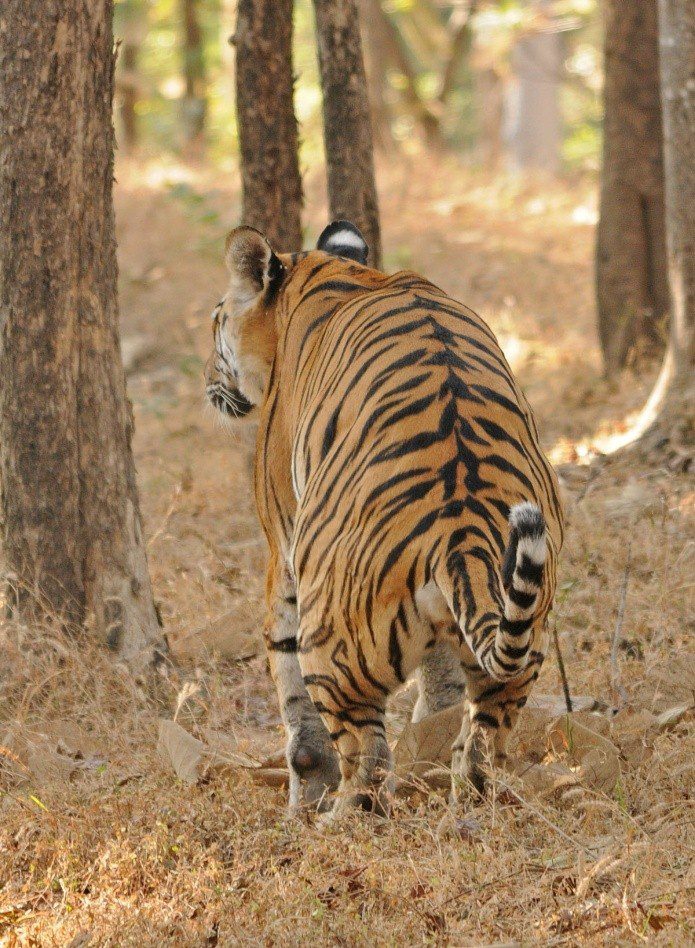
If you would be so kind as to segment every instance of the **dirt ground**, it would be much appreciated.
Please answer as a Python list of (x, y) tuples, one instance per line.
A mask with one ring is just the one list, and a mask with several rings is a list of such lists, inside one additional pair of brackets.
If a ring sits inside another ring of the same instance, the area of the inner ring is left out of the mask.
[[(591, 181), (555, 184), (492, 180), (445, 158), (435, 163), (412, 159), (379, 167), (386, 268), (413, 267), (480, 312), (497, 334), (536, 412), (545, 447), (563, 475), (569, 524), (554, 618), (572, 695), (582, 710), (564, 719), (559, 665), (551, 653), (537, 687), (542, 698), (524, 713), (517, 738), (517, 772), (500, 776), (488, 801), (453, 811), (424, 761), (439, 759), (431, 733), (407, 731), (397, 747), (406, 760), (394, 815), (388, 823), (364, 816), (332, 831), (283, 819), (282, 738), (274, 693), (260, 646), (264, 552), (253, 509), (249, 475), (250, 435), (223, 427), (203, 402), (202, 368), (210, 346), (210, 311), (225, 288), (221, 254), (224, 232), (239, 219), (236, 182), (212, 171), (169, 164), (119, 163), (117, 192), (123, 349), (136, 419), (135, 447), (154, 591), (179, 667), (168, 685), (167, 707), (156, 711), (103, 652), (68, 641), (55, 631), (0, 625), (0, 945), (313, 945), (692, 944), (695, 937), (693, 798), (695, 665), (693, 654), (693, 478), (681, 454), (655, 461), (601, 458), (647, 398), (654, 371), (627, 372), (619, 385), (602, 380), (594, 322), (592, 256), (597, 194)], [(327, 222), (320, 176), (307, 175), (307, 246)], [(391, 719), (394, 741), (403, 727), (408, 696), (396, 702)]]

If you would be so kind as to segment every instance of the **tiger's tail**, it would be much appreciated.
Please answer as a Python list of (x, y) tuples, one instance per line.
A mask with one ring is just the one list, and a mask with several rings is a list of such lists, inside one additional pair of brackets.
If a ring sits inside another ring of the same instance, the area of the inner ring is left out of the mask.
[(547, 548), (546, 525), (540, 509), (534, 503), (524, 502), (511, 507), (509, 518), (509, 540), (501, 564), (493, 561), (487, 548), (475, 546), (464, 551), (454, 551), (440, 569), (435, 571), (435, 580), (455, 616), (467, 644), (473, 652), (480, 667), (496, 680), (503, 681), (513, 679), (522, 673), (528, 662), (532, 629), (543, 584)]

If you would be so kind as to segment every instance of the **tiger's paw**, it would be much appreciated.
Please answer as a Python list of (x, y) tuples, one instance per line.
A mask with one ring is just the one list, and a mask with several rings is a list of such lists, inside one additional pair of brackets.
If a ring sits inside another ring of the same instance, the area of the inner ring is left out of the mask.
[(290, 781), (289, 813), (297, 814), (302, 809), (323, 812), (330, 808), (329, 795), (338, 787), (340, 780), (340, 771), (337, 758), (330, 744), (324, 747), (315, 743), (309, 744), (301, 741), (301, 735), (297, 735), (300, 739), (292, 741), (287, 753)]

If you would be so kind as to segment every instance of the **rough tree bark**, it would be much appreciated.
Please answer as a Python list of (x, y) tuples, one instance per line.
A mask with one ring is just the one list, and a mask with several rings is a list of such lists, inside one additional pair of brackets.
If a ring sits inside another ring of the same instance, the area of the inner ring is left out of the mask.
[(183, 40), (183, 71), (185, 86), (183, 105), (184, 133), (187, 143), (191, 145), (201, 145), (205, 129), (207, 111), (206, 88), (206, 73), (202, 31), (200, 26), (197, 0), (182, 0)]
[(323, 95), (324, 137), (328, 170), (328, 191), (331, 218), (349, 219), (360, 228), (370, 246), (370, 265), (381, 266), (381, 245), (378, 203), (375, 181), (371, 125), (359, 25), (358, 9), (355, 0), (314, 0), (320, 71)]
[(604, 147), (596, 257), (596, 285), (599, 334), (607, 373), (612, 376), (624, 366), (632, 350), (639, 345), (658, 352), (663, 346), (666, 316), (669, 305), (666, 254), (662, 123), (659, 86), (657, 0), (626, 4), (615, 0), (605, 0), (605, 26)]
[(113, 158), (112, 102), (114, 79), (112, 0), (5, 0), (0, 21), (0, 382), (0, 463), (2, 542), (12, 607), (25, 616), (58, 615), (71, 629), (87, 625), (120, 656), (137, 667), (157, 657), (166, 647), (155, 612), (143, 538), (131, 446), (133, 423), (120, 356), (117, 317), (117, 266), (112, 198)]
[(236, 104), (241, 156), (243, 223), (255, 227), (266, 235), (275, 248), (281, 251), (296, 251), (302, 247), (301, 217), (302, 185), (298, 157), (298, 134), (293, 102), (292, 31), (293, 0), (239, 0), (236, 31), (232, 41), (236, 47)]

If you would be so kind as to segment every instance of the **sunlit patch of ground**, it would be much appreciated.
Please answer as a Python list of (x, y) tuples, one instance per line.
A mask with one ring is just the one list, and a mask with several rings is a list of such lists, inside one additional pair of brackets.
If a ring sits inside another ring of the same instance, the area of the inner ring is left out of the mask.
[[(23, 945), (440, 944), (691, 944), (693, 939), (693, 697), (693, 483), (686, 471), (648, 464), (589, 464), (606, 439), (620, 433), (648, 395), (655, 373), (630, 374), (611, 387), (602, 379), (594, 326), (592, 261), (596, 195), (589, 184), (547, 185), (485, 179), (448, 160), (436, 165), (419, 158), (380, 169), (387, 267), (413, 267), (480, 312), (498, 334), (538, 416), (544, 443), (563, 472), (569, 521), (555, 618), (572, 694), (597, 698), (599, 709), (623, 704), (618, 716), (601, 711), (593, 726), (606, 732), (620, 750), (620, 778), (611, 789), (515, 796), (498, 787), (489, 803), (452, 814), (442, 794), (417, 791), (402, 797), (389, 824), (362, 818), (338, 834), (283, 822), (284, 790), (254, 782), (244, 769), (212, 770), (198, 785), (183, 785), (157, 752), (158, 716), (104, 654), (6, 623), (0, 629), (0, 945)], [(202, 403), (202, 369), (210, 343), (209, 315), (225, 284), (220, 252), (224, 231), (239, 219), (236, 183), (203, 169), (161, 164), (118, 166), (117, 206), (120, 246), (122, 328), (137, 429), (135, 445), (155, 592), (182, 670), (170, 686), (170, 718), (185, 678), (195, 682), (176, 720), (196, 737), (223, 732), (260, 754), (282, 743), (275, 699), (262, 654), (234, 661), (258, 650), (264, 552), (258, 536), (248, 476), (250, 437), (223, 429)], [(319, 175), (307, 176), (308, 240), (325, 224), (325, 204)], [(559, 670), (551, 655), (538, 685), (539, 693), (561, 695)], [(528, 717), (519, 746), (532, 740)], [(617, 666), (610, 658), (618, 624)], [(617, 694), (616, 667), (628, 701)]]

